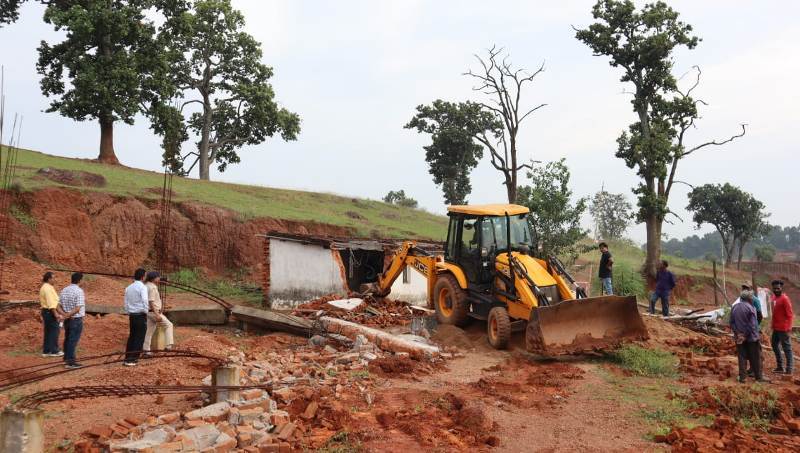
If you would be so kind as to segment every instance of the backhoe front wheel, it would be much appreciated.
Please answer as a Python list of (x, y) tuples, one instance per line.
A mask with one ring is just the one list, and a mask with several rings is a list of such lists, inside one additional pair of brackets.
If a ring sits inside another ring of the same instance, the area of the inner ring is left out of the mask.
[(496, 349), (505, 349), (508, 345), (511, 334), (511, 322), (507, 310), (503, 307), (495, 307), (490, 310), (487, 323), (487, 335), (489, 343)]
[(466, 292), (459, 285), (456, 279), (451, 275), (446, 274), (439, 277), (434, 287), (434, 304), (438, 323), (451, 324), (458, 326), (462, 326), (466, 325), (469, 319), (468, 314), (469, 305)]

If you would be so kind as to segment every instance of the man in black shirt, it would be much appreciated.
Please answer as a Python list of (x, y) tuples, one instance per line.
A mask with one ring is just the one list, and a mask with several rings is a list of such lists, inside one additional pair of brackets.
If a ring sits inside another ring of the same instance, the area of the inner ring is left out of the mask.
[(608, 249), (608, 245), (604, 242), (599, 243), (599, 249), (601, 252), (601, 256), (598, 275), (601, 281), (604, 295), (613, 295), (612, 278), (612, 273), (613, 259), (611, 254)]

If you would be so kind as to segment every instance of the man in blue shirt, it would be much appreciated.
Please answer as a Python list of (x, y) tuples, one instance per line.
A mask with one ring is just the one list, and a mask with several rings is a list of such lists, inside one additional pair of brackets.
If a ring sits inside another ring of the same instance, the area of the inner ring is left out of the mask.
[(662, 314), (664, 317), (669, 316), (669, 302), (672, 289), (676, 286), (675, 275), (667, 269), (669, 265), (666, 260), (662, 260), (659, 266), (656, 278), (656, 285), (655, 290), (650, 299), (650, 305), (649, 310), (651, 314), (655, 314), (655, 305), (658, 299), (661, 298)]
[(145, 269), (139, 268), (134, 272), (134, 282), (125, 289), (124, 300), (124, 308), (129, 317), (129, 335), (126, 348), (126, 357), (123, 363), (126, 366), (136, 366), (143, 348), (147, 325), (147, 314), (149, 307), (147, 288), (143, 282), (146, 273)]
[(737, 351), (739, 370), (739, 382), (744, 383), (746, 379), (747, 371), (747, 362), (749, 361), (757, 381), (768, 382), (763, 378), (760, 354), (761, 350), (760, 345), (757, 321), (756, 311), (753, 305), (753, 295), (752, 291), (746, 290), (740, 294), (740, 302), (732, 306), (731, 312), (730, 323), (736, 345)]

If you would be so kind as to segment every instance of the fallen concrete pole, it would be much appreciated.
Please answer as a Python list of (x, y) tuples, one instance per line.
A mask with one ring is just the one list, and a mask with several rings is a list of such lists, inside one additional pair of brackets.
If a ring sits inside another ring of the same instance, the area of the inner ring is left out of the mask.
[(440, 351), (438, 347), (417, 342), (396, 336), (380, 330), (337, 318), (327, 317), (321, 317), (319, 320), (322, 327), (328, 334), (339, 334), (354, 339), (359, 335), (364, 336), (382, 350), (394, 352), (405, 352), (412, 356), (420, 358), (424, 358), (438, 355)]

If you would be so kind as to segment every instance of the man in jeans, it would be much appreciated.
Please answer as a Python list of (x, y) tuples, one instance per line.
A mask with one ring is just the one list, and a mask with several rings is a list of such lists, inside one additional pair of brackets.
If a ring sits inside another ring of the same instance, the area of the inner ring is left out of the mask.
[(756, 310), (752, 303), (753, 293), (748, 290), (744, 290), (740, 296), (740, 302), (731, 308), (730, 324), (736, 346), (738, 358), (739, 378), (739, 382), (744, 383), (747, 375), (747, 362), (749, 361), (757, 381), (765, 382), (761, 368), (759, 335), (758, 331)]
[(599, 249), (601, 253), (601, 256), (598, 275), (602, 284), (603, 293), (606, 295), (613, 295), (612, 278), (612, 273), (613, 259), (611, 254), (608, 249), (608, 245), (604, 242), (599, 243)]
[(59, 299), (58, 312), (64, 320), (64, 356), (65, 368), (70, 369), (82, 368), (82, 365), (76, 361), (76, 350), (83, 328), (83, 322), (85, 314), (85, 295), (83, 290), (79, 286), (83, 276), (80, 272), (72, 273), (71, 280), (71, 284), (61, 291)]
[(143, 281), (146, 274), (145, 269), (139, 268), (134, 272), (134, 282), (127, 287), (124, 294), (124, 308), (129, 317), (129, 336), (126, 348), (126, 357), (123, 363), (126, 366), (136, 366), (140, 355), (143, 349), (147, 326), (147, 314), (149, 305), (148, 300), (148, 291)]
[(53, 272), (46, 272), (43, 277), (39, 295), (40, 298), (41, 312), (43, 323), (43, 342), (42, 357), (60, 357), (64, 355), (63, 351), (59, 351), (58, 344), (60, 315), (57, 310), (59, 302), (59, 296), (52, 284)]
[[(774, 373), (792, 374), (793, 368), (793, 358), (791, 344), (791, 334), (793, 322), (793, 315), (792, 304), (788, 296), (782, 292), (783, 281), (775, 279), (772, 283), (772, 290), (775, 297), (773, 301), (773, 308), (771, 346), (776, 358), (777, 366)], [(785, 356), (786, 365), (784, 369), (784, 361), (781, 355), (781, 348)]]
[(650, 303), (649, 310), (651, 314), (655, 314), (655, 305), (658, 299), (661, 298), (662, 314), (664, 317), (669, 316), (669, 302), (671, 291), (676, 285), (674, 274), (668, 270), (669, 263), (666, 260), (662, 260), (659, 266), (656, 278), (656, 285), (655, 290), (650, 299)]

